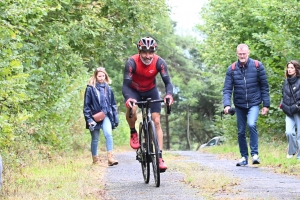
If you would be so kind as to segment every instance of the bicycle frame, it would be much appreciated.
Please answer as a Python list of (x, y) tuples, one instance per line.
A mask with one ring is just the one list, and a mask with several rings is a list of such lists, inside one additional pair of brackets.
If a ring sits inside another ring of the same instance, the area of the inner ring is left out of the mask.
[[(150, 161), (152, 164), (153, 171), (156, 187), (160, 187), (160, 173), (166, 170), (161, 171), (159, 168), (159, 159), (160, 149), (158, 143), (157, 135), (156, 131), (152, 117), (150, 105), (152, 103), (164, 102), (163, 99), (156, 100), (152, 100), (149, 98), (145, 101), (134, 102), (137, 106), (138, 104), (141, 109), (142, 113), (142, 121), (140, 124), (139, 135), (140, 147), (137, 151), (136, 159), (141, 163), (144, 180), (145, 183), (149, 183), (150, 175)], [(167, 113), (169, 114), (171, 110), (169, 104), (169, 99), (167, 99)], [(132, 109), (130, 109), (129, 117), (132, 118)], [(147, 144), (145, 149), (144, 144)]]
[[(147, 99), (146, 101), (142, 102), (141, 101), (142, 118), (143, 123), (142, 124), (144, 125), (142, 125), (145, 132), (146, 136), (149, 142), (150, 137), (149, 139), (150, 136), (148, 132), (148, 126), (150, 121), (152, 121), (152, 118), (150, 105), (151, 99)], [(150, 145), (148, 141), (147, 143), (147, 149), (151, 148), (150, 147)], [(150, 151), (147, 151), (147, 155), (150, 156)], [(161, 102), (161, 100), (157, 101), (160, 102)]]

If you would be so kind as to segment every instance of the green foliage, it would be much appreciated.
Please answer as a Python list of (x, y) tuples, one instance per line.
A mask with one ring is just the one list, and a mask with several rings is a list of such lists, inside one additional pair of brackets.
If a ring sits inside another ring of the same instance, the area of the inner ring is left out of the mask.
[[(252, 2), (256, 7), (247, 3), (219, 0), (210, 1), (202, 13), (203, 24), (198, 26), (206, 38), (200, 43), (194, 38), (174, 35), (174, 24), (167, 15), (169, 10), (164, 1), (123, 1), (105, 0), (94, 2), (84, 0), (68, 1), (31, 1), (21, 0), (18, 4), (11, 2), (1, 4), (0, 59), (0, 80), (3, 86), (0, 90), (1, 119), (0, 123), (1, 131), (0, 144), (2, 151), (6, 152), (8, 147), (14, 147), (17, 141), (30, 140), (34, 143), (49, 146), (49, 151), (71, 149), (75, 139), (70, 132), (82, 114), (83, 93), (89, 77), (97, 66), (104, 66), (113, 81), (112, 87), (115, 94), (120, 113), (125, 111), (123, 99), (121, 92), (124, 65), (127, 58), (136, 52), (136, 43), (140, 37), (149, 35), (155, 38), (159, 45), (158, 54), (167, 61), (175, 91), (174, 97), (176, 101), (169, 117), (172, 148), (195, 149), (215, 135), (235, 133), (235, 117), (224, 117), (221, 122), (219, 114), (222, 109), (221, 96), (223, 79), (227, 66), (236, 60), (235, 48), (238, 43), (245, 42), (249, 44), (253, 58), (262, 60), (267, 70), (271, 91), (271, 105), (269, 116), (261, 118), (258, 123), (261, 133), (271, 139), (277, 133), (283, 132), (283, 113), (278, 109), (283, 79), (283, 67), (288, 59), (300, 57), (295, 49), (298, 43), (297, 32), (293, 25), (299, 18), (295, 11), (286, 13), (286, 8), (297, 11), (292, 3), (280, 2), (270, 5), (264, 1)], [(164, 86), (159, 77), (157, 80), (160, 92), (164, 96)], [(126, 139), (122, 137), (115, 139), (120, 145)], [(225, 7), (230, 2), (232, 9)]]
[[(269, 109), (269, 113), (267, 117), (260, 117), (258, 123), (260, 135), (267, 140), (274, 138), (280, 138), (284, 132), (284, 115), (278, 107), (281, 99), (281, 90), (284, 77), (283, 75), (286, 63), (290, 60), (299, 58), (298, 46), (300, 37), (295, 25), (300, 16), (299, 14), (299, 1), (293, 1), (285, 2), (276, 0), (268, 1), (257, 0), (249, 2), (245, 1), (217, 0), (211, 0), (202, 11), (203, 24), (198, 25), (198, 29), (206, 36), (199, 46), (200, 53), (208, 69), (214, 69), (216, 65), (219, 69), (219, 73), (210, 73), (211, 77), (225, 77), (225, 72), (228, 66), (237, 59), (235, 54), (236, 46), (240, 43), (245, 43), (249, 45), (252, 58), (262, 61), (266, 69), (268, 77), (270, 88), (271, 105)], [(230, 137), (235, 135), (236, 131), (224, 132)], [(222, 85), (220, 82), (216, 87), (217, 90), (222, 91)], [(218, 101), (221, 102), (221, 94)], [(228, 9), (228, 4), (230, 4), (230, 9)]]
[(220, 78), (211, 75), (211, 73), (219, 73), (218, 68), (209, 69), (204, 66), (202, 62), (202, 57), (197, 50), (197, 39), (190, 37), (181, 37), (177, 36), (175, 40), (176, 42), (177, 50), (175, 55), (170, 56), (172, 81), (175, 86), (176, 95), (175, 96), (176, 103), (172, 107), (173, 113), (170, 117), (170, 127), (174, 130), (176, 130), (176, 136), (172, 136), (172, 143), (176, 144), (176, 148), (183, 149), (197, 149), (210, 138), (221, 134), (218, 128), (211, 120), (214, 120), (215, 108), (219, 103), (218, 101), (219, 92), (217, 89), (220, 82)]
[[(123, 100), (121, 89), (125, 59), (134, 49), (136, 53), (135, 45), (141, 34), (162, 34), (155, 28), (159, 17), (167, 18), (167, 8), (164, 1), (156, 0), (149, 2), (145, 0), (133, 1), (117, 1), (113, 0), (91, 1), (84, 0), (66, 1), (57, 1), (21, 0), (0, 2), (0, 79), (2, 86), (0, 90), (0, 152), (8, 166), (20, 167), (22, 162), (26, 160), (25, 155), (33, 151), (44, 154), (60, 151), (69, 151), (81, 145), (79, 136), (72, 131), (83, 131), (77, 128), (78, 118), (82, 117), (83, 94), (88, 80), (94, 69), (100, 65), (104, 66), (113, 80), (113, 87), (119, 108), (123, 109)], [(84, 127), (82, 120), (79, 125)], [(119, 143), (125, 138), (120, 137)]]

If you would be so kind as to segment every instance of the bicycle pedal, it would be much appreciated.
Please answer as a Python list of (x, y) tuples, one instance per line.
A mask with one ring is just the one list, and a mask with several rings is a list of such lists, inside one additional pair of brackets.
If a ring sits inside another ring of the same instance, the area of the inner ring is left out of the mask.
[(160, 169), (160, 173), (164, 173), (166, 170), (167, 169)]
[(139, 160), (137, 161), (142, 162), (143, 153), (142, 153), (141, 149), (137, 149), (136, 154), (136, 160)]

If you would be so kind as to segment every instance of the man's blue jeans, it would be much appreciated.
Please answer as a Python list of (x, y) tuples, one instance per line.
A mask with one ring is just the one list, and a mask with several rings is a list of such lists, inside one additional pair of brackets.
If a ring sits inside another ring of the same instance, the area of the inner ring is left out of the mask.
[[(110, 121), (108, 117), (106, 116), (103, 121), (102, 125), (102, 129), (105, 137), (106, 139), (106, 148), (108, 152), (113, 150), (113, 143), (112, 130), (112, 126)], [(92, 156), (96, 156), (98, 153), (98, 146), (100, 131), (98, 128), (97, 130), (91, 131), (92, 140), (91, 143), (91, 148)]]
[(246, 137), (246, 125), (247, 123), (248, 127), (250, 137), (250, 141), (251, 157), (255, 154), (259, 155), (258, 154), (258, 134), (256, 125), (258, 117), (259, 111), (259, 106), (253, 106), (250, 108), (237, 108), (236, 106), (236, 114), (238, 130), (238, 140), (240, 152), (241, 156), (246, 158), (247, 160), (248, 158), (248, 147)]

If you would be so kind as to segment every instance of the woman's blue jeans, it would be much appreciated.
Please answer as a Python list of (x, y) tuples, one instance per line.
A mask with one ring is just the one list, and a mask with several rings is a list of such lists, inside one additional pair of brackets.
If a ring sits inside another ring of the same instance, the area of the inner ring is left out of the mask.
[[(106, 116), (103, 121), (101, 129), (103, 130), (104, 135), (106, 139), (106, 148), (108, 152), (112, 151), (113, 149), (113, 143), (112, 130), (112, 126), (110, 121), (108, 117)], [(99, 129), (93, 131), (89, 131), (91, 132), (92, 139), (91, 144), (91, 148), (92, 156), (96, 156), (98, 153), (98, 146), (100, 131)]]
[(259, 155), (258, 154), (258, 134), (256, 125), (259, 113), (259, 106), (253, 106), (250, 108), (236, 108), (236, 114), (238, 130), (238, 140), (240, 152), (241, 156), (246, 158), (247, 160), (248, 158), (248, 149), (246, 137), (246, 125), (247, 123), (248, 127), (250, 138), (250, 143), (251, 157), (255, 154)]
[[(288, 143), (288, 154), (291, 155), (292, 155), (298, 152), (297, 159), (300, 159), (300, 153), (299, 149), (300, 141), (300, 115), (298, 114), (294, 114), (292, 117), (287, 115), (285, 120), (286, 122), (286, 135)], [(296, 132), (297, 129), (297, 134)]]

